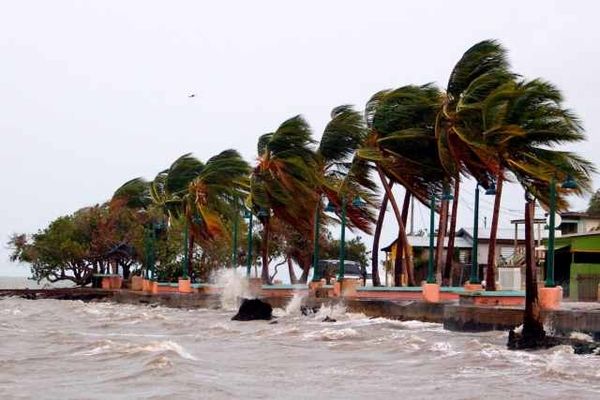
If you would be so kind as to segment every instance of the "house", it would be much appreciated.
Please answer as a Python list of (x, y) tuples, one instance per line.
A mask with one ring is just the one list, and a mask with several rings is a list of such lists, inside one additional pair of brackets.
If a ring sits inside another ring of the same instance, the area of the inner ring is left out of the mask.
[[(496, 243), (497, 266), (503, 266), (510, 265), (519, 266), (523, 263), (524, 243), (524, 228), (518, 229), (498, 229)], [(454, 248), (455, 250), (452, 277), (452, 285), (461, 285), (469, 278), (471, 265), (474, 239), (473, 228), (461, 228), (456, 232)], [(418, 283), (426, 274), (426, 266), (429, 255), (429, 237), (426, 233), (419, 235), (408, 235), (408, 240), (415, 263), (415, 278)], [(484, 268), (487, 262), (490, 240), (490, 229), (478, 228), (477, 257), (479, 268), (479, 275), (482, 279), (485, 273)], [(396, 240), (382, 249), (386, 253), (387, 271), (393, 271), (393, 267), (396, 256)], [(445, 236), (443, 257), (446, 257), (446, 251), (449, 237)], [(434, 248), (438, 239), (434, 238)], [(515, 240), (515, 231), (517, 236)]]
[[(562, 285), (564, 296), (575, 300), (584, 301), (596, 301), (598, 297), (598, 289), (600, 282), (600, 231), (595, 231), (591, 232), (581, 233), (561, 236), (555, 240), (554, 255), (555, 264), (554, 279), (557, 285)], [(544, 246), (547, 246), (547, 241), (544, 241)]]
[(561, 218), (561, 224), (557, 227), (560, 231), (562, 235), (579, 234), (584, 234), (589, 232), (600, 231), (600, 215), (592, 214), (585, 212), (563, 212), (559, 214)]

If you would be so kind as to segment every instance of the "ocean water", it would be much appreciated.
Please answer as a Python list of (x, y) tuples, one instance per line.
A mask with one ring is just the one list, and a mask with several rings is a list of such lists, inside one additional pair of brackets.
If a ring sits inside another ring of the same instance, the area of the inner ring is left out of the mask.
[[(229, 320), (235, 312), (235, 305), (227, 300), (219, 310), (188, 310), (106, 303), (8, 298), (0, 299), (0, 399), (321, 399), (380, 399), (400, 398), (423, 399), (509, 399), (513, 398), (576, 399), (600, 399), (600, 356), (575, 356), (570, 348), (562, 347), (536, 352), (507, 351), (505, 332), (459, 333), (445, 331), (440, 325), (413, 321), (401, 322), (346, 312), (343, 306), (324, 307), (315, 314), (304, 317), (300, 311), (301, 298), (296, 297), (283, 309), (275, 309), (276, 324), (265, 321), (239, 322)], [(321, 322), (327, 315), (338, 322)], [(231, 284), (231, 290), (240, 290), (239, 285)]]

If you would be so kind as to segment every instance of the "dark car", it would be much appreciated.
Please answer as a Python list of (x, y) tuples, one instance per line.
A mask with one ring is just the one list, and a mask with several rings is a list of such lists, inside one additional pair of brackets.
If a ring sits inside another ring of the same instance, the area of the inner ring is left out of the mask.
[[(332, 278), (336, 278), (339, 274), (339, 260), (319, 260), (318, 266), (321, 277), (326, 280), (326, 284), (330, 284)], [(371, 278), (370, 274), (367, 274), (366, 269), (362, 268), (358, 262), (350, 260), (344, 261), (344, 276), (348, 278), (362, 279), (364, 284), (366, 280)]]

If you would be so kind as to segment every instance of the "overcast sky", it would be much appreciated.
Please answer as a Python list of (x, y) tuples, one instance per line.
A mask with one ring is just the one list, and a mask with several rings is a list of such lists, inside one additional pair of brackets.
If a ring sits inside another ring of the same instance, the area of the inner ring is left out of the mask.
[[(506, 1), (492, 3), (477, 1), (305, 1), (301, 2), (267, 1), (37, 1), (2, 1), (0, 7), (0, 136), (0, 165), (4, 180), (0, 206), (0, 238), (4, 243), (12, 232), (33, 232), (60, 215), (106, 200), (121, 183), (140, 175), (150, 179), (180, 155), (191, 151), (202, 160), (233, 146), (250, 162), (254, 162), (257, 136), (276, 128), (283, 120), (300, 113), (306, 117), (319, 139), (332, 107), (342, 104), (355, 104), (361, 110), (366, 100), (379, 89), (430, 82), (444, 86), (453, 65), (467, 48), (482, 39), (497, 38), (509, 49), (514, 70), (528, 78), (544, 77), (564, 91), (568, 104), (582, 118), (590, 140), (573, 148), (595, 162), (600, 140), (595, 132), (600, 126), (600, 117), (596, 111), (600, 82), (598, 7), (593, 1)], [(509, 220), (522, 214), (522, 194), (515, 187), (505, 190), (503, 227), (509, 227)], [(460, 208), (460, 226), (472, 226), (472, 184), (467, 182)], [(0, 275), (16, 274), (19, 270), (8, 263), (8, 252), (3, 245), (0, 249)], [(390, 213), (381, 244), (391, 241), (397, 229)], [(417, 206), (415, 222), (417, 229), (427, 224), (427, 209)], [(482, 219), (491, 217), (491, 198), (482, 199)], [(573, 209), (585, 208), (587, 198), (574, 201)]]

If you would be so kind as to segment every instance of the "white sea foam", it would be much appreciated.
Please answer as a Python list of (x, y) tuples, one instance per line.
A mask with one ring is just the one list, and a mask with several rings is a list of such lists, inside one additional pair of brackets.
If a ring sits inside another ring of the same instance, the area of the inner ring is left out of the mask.
[(594, 341), (592, 337), (590, 335), (580, 332), (573, 332), (570, 334), (570, 338), (573, 339), (590, 342), (592, 342)]
[(237, 270), (229, 268), (224, 268), (217, 271), (214, 275), (214, 280), (218, 286), (222, 287), (221, 298), (221, 308), (228, 310), (238, 310), (242, 298), (250, 298), (251, 294), (247, 278), (237, 271)]
[(119, 355), (149, 353), (161, 353), (168, 352), (176, 354), (185, 359), (192, 360), (196, 360), (196, 358), (186, 351), (182, 346), (175, 342), (170, 340), (158, 341), (150, 342), (146, 344), (137, 344), (117, 342), (112, 340), (102, 340), (95, 343), (93, 348), (87, 351), (76, 353), (73, 355), (92, 356), (104, 354), (115, 354)]
[(301, 312), (301, 308), (303, 300), (305, 296), (299, 293), (295, 293), (293, 297), (287, 305), (285, 309), (285, 314), (288, 315), (299, 315)]

